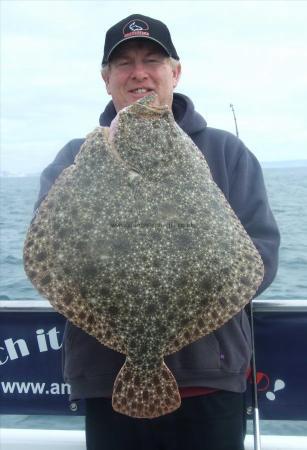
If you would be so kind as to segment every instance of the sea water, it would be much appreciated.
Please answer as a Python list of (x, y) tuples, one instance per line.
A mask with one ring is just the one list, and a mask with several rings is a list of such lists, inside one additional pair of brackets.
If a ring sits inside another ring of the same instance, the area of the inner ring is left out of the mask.
[[(270, 204), (281, 233), (280, 261), (277, 275), (273, 283), (260, 297), (266, 299), (307, 299), (307, 242), (306, 238), (307, 228), (307, 167), (287, 167), (285, 168), (265, 168), (263, 171)], [(38, 195), (39, 187), (39, 177), (7, 178), (1, 178), (0, 195), (1, 216), (0, 221), (0, 246), (1, 251), (0, 262), (0, 300), (33, 300), (41, 298), (26, 276), (23, 267), (22, 252), (25, 235), (33, 214), (33, 207)]]

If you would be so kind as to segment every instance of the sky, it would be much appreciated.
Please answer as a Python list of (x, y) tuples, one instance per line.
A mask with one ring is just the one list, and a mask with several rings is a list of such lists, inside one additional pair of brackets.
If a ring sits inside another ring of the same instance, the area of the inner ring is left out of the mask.
[(71, 139), (83, 137), (98, 125), (99, 116), (110, 98), (106, 93), (100, 74), (105, 32), (115, 23), (133, 13), (148, 15), (166, 22), (182, 64), (182, 76), (176, 91), (191, 97), (197, 111), (203, 115), (209, 126), (236, 133), (230, 103), (235, 107), (240, 137), (261, 162), (307, 159), (307, 1), (256, 0), (173, 1), (19, 0), (1, 0), (1, 171), (17, 174), (40, 173), (54, 158), (60, 149)]

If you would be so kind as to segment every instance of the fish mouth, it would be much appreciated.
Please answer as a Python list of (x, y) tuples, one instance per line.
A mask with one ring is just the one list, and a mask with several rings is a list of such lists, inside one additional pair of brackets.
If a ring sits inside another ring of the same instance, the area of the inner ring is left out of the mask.
[(147, 92), (142, 94), (138, 100), (136, 100), (136, 104), (152, 112), (157, 112), (155, 113), (161, 114), (167, 111), (169, 111), (169, 107), (165, 104), (161, 104), (157, 93), (153, 90), (148, 90)]
[(138, 115), (141, 115), (149, 113), (151, 117), (153, 113), (160, 115), (167, 111), (169, 111), (169, 107), (166, 105), (161, 105), (158, 98), (158, 95), (154, 89), (148, 88), (136, 88), (128, 91), (130, 95), (132, 95), (134, 101), (129, 105), (121, 111), (128, 109)]

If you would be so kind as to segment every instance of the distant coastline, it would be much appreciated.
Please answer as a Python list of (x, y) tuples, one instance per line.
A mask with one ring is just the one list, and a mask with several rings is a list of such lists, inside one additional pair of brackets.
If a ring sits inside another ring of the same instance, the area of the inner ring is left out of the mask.
[(16, 173), (5, 171), (0, 171), (0, 178), (35, 178), (40, 176), (40, 173), (28, 173), (16, 172)]
[(292, 168), (303, 167), (307, 167), (307, 159), (303, 159), (305, 160), (295, 160), (275, 161), (260, 161), (261, 166), (264, 168)]
[[(273, 161), (259, 161), (263, 169), (270, 168), (292, 168), (307, 167), (307, 159), (304, 159), (300, 160), (295, 160)], [(0, 169), (0, 177), (3, 178), (14, 178), (19, 177), (17, 178), (32, 177), (39, 177), (41, 173), (24, 173), (20, 172), (14, 173), (7, 171), (1, 171)]]

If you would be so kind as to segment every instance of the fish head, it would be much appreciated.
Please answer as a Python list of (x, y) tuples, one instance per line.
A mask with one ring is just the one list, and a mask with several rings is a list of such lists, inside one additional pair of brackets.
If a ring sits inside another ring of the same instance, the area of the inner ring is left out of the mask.
[(172, 113), (167, 105), (160, 105), (158, 101), (158, 97), (156, 93), (151, 93), (134, 103), (120, 110), (116, 116), (111, 123), (110, 128), (110, 140), (113, 141), (117, 130), (129, 123), (129, 127), (131, 127), (131, 119), (137, 120), (141, 118), (144, 118), (152, 120), (157, 120), (164, 116), (164, 117)]
[(126, 107), (119, 112), (112, 122), (110, 128), (109, 139), (116, 153), (127, 163), (142, 175), (147, 175), (151, 178), (163, 172), (174, 156), (172, 150), (178, 140), (178, 136), (181, 132), (174, 119), (173, 114), (167, 105), (160, 105), (157, 103), (158, 97), (156, 93), (151, 93), (134, 103)]

